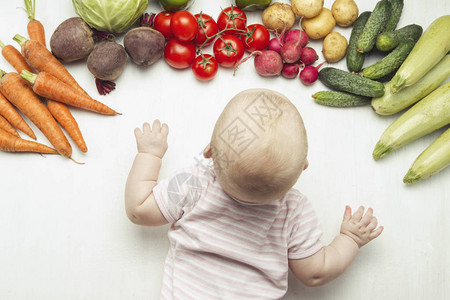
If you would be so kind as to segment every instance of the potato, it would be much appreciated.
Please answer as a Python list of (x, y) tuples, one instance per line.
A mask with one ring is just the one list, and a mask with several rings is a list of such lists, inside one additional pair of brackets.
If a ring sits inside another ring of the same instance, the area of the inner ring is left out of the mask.
[(337, 32), (332, 32), (326, 36), (323, 42), (323, 47), (322, 51), (323, 55), (327, 62), (336, 62), (343, 58), (346, 54), (348, 44), (347, 40), (344, 36)]
[(291, 4), (293, 12), (297, 15), (301, 17), (307, 18), (311, 18), (315, 17), (320, 14), (324, 4), (324, 0), (291, 0)]
[(269, 29), (275, 30), (277, 33), (281, 32), (286, 25), (286, 31), (292, 28), (296, 20), (295, 14), (292, 10), (290, 5), (276, 2), (265, 9), (262, 14), (262, 21), (265, 26)]
[(336, 0), (333, 4), (331, 9), (333, 17), (336, 21), (337, 25), (344, 27), (348, 27), (352, 25), (358, 17), (359, 11), (357, 6), (354, 0)]
[(321, 11), (319, 15), (313, 18), (309, 19), (304, 19), (302, 22), (302, 26), (307, 35), (312, 39), (319, 39), (324, 37), (328, 35), (332, 31), (336, 24), (336, 23), (330, 10), (324, 7)]

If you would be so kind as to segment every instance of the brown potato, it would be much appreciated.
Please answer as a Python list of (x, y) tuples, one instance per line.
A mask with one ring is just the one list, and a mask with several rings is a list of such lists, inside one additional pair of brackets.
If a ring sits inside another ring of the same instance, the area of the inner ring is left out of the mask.
[(333, 17), (336, 21), (337, 25), (344, 27), (348, 27), (352, 25), (358, 17), (359, 11), (357, 6), (354, 0), (336, 0), (333, 4), (331, 9)]
[(343, 58), (346, 54), (346, 52), (348, 45), (347, 39), (344, 36), (337, 32), (332, 32), (326, 36), (323, 42), (323, 48), (322, 53), (327, 62), (336, 62)]
[(293, 12), (297, 15), (301, 17), (308, 18), (312, 18), (320, 14), (324, 4), (324, 0), (291, 0), (291, 4)]
[(265, 26), (269, 29), (276, 30), (279, 34), (286, 25), (286, 31), (292, 28), (296, 20), (295, 14), (292, 10), (290, 5), (276, 2), (265, 9), (262, 14), (262, 21)]
[(313, 18), (309, 19), (304, 19), (302, 22), (302, 27), (305, 31), (308, 36), (312, 39), (319, 39), (324, 37), (328, 35), (333, 29), (335, 27), (336, 23), (330, 10), (324, 7), (321, 11), (319, 15)]

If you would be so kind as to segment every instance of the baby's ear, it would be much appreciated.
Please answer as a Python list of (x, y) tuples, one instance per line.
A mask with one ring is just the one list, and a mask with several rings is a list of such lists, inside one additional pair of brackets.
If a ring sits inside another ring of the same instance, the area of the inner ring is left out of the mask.
[(208, 159), (212, 157), (212, 151), (211, 146), (209, 143), (204, 150), (203, 152), (203, 156)]

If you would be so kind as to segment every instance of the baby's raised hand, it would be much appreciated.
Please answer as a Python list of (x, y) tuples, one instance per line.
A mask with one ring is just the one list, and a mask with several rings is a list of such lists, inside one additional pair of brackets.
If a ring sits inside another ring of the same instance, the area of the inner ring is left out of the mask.
[(138, 152), (141, 153), (148, 153), (156, 156), (162, 158), (167, 150), (168, 146), (167, 142), (167, 138), (169, 130), (167, 124), (161, 124), (159, 120), (154, 120), (152, 128), (148, 122), (143, 124), (142, 132), (139, 127), (134, 130), (137, 144)]
[(364, 210), (365, 210), (363, 206), (359, 207), (357, 211), (352, 215), (350, 206), (346, 206), (344, 214), (344, 218), (342, 223), (340, 233), (350, 237), (357, 243), (359, 247), (363, 246), (380, 235), (383, 230), (382, 226), (377, 227), (377, 219), (373, 215), (373, 211), (370, 207), (364, 215)]

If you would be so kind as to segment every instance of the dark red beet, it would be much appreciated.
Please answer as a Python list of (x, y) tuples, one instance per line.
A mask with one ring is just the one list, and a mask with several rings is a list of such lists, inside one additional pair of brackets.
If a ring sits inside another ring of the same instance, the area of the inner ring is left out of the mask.
[(316, 52), (313, 48), (309, 47), (306, 47), (302, 49), (301, 57), (300, 58), (301, 62), (305, 64), (306, 65), (311, 65), (319, 58)]
[(325, 62), (320, 63), (317, 67), (311, 66), (307, 66), (300, 72), (300, 76), (299, 77), (302, 83), (306, 85), (310, 85), (314, 83), (317, 79), (319, 74), (318, 71), (318, 70)]

